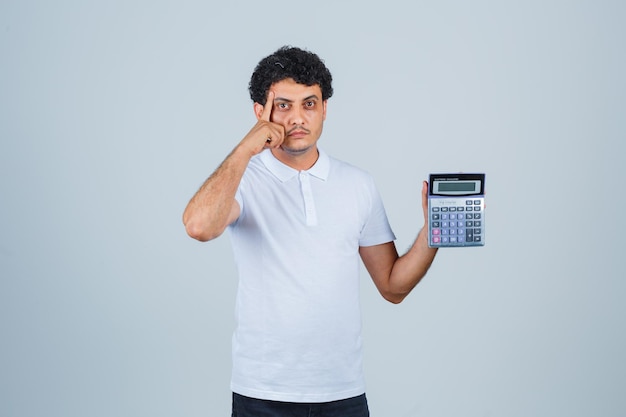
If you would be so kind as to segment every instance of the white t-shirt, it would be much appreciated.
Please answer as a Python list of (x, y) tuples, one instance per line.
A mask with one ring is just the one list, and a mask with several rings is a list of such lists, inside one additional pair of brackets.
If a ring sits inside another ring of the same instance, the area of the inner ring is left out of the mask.
[(233, 368), (231, 389), (238, 394), (255, 398), (292, 402), (325, 402), (353, 397), (365, 392), (362, 364), (361, 320), (359, 296), (360, 246), (370, 246), (394, 241), (395, 237), (389, 225), (382, 202), (370, 175), (361, 169), (330, 157), (321, 150), (318, 160), (310, 170), (299, 172), (279, 162), (268, 149), (251, 160), (235, 196), (241, 208), (241, 215), (229, 228), (239, 276), (239, 282), (236, 304), (236, 328), (233, 338)]

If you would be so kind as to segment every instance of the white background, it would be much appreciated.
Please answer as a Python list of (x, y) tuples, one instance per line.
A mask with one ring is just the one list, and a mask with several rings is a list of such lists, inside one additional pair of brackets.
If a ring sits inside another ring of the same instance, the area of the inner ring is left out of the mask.
[(430, 172), (487, 172), (486, 247), (441, 250), (428, 276), (399, 307), (384, 302), (365, 273), (362, 287), (368, 396), (373, 417), (446, 416), (568, 417), (626, 415), (625, 269), (624, 264), (625, 214), (626, 6), (621, 1), (319, 1), (315, 2), (71, 1), (4, 0), (0, 8), (0, 415), (10, 417), (230, 416), (230, 351), (236, 279), (228, 235), (204, 245), (186, 237), (180, 216), (190, 196), (255, 122), (246, 85), (257, 62), (285, 43), (318, 52), (333, 73), (335, 89), (320, 145), (329, 153), (372, 172), (381, 191), (401, 252), (408, 248), (421, 226), (420, 185)]

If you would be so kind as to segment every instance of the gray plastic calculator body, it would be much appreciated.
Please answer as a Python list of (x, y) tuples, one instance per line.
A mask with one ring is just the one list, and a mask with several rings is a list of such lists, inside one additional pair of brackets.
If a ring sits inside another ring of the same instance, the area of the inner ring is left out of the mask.
[(483, 246), (485, 242), (485, 200), (484, 196), (485, 174), (431, 174), (429, 178), (428, 210), (429, 222), (429, 246), (438, 248), (445, 247), (456, 247)]

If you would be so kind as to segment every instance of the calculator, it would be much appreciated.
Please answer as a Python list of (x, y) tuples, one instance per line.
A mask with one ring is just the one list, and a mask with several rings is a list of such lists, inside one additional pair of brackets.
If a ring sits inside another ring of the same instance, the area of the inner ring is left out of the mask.
[(429, 174), (428, 208), (429, 224), (428, 232), (429, 246), (434, 248), (451, 247), (485, 246), (485, 199), (484, 195), (485, 187), (485, 173), (447, 173), (445, 174)]

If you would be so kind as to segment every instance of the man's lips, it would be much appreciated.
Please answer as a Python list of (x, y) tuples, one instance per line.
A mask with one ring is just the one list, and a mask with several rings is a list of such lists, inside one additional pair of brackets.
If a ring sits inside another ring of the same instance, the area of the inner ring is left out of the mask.
[(296, 138), (305, 136), (309, 134), (311, 132), (305, 129), (299, 128), (298, 129), (294, 129), (290, 131), (289, 131), (287, 135), (291, 137), (296, 137)]

